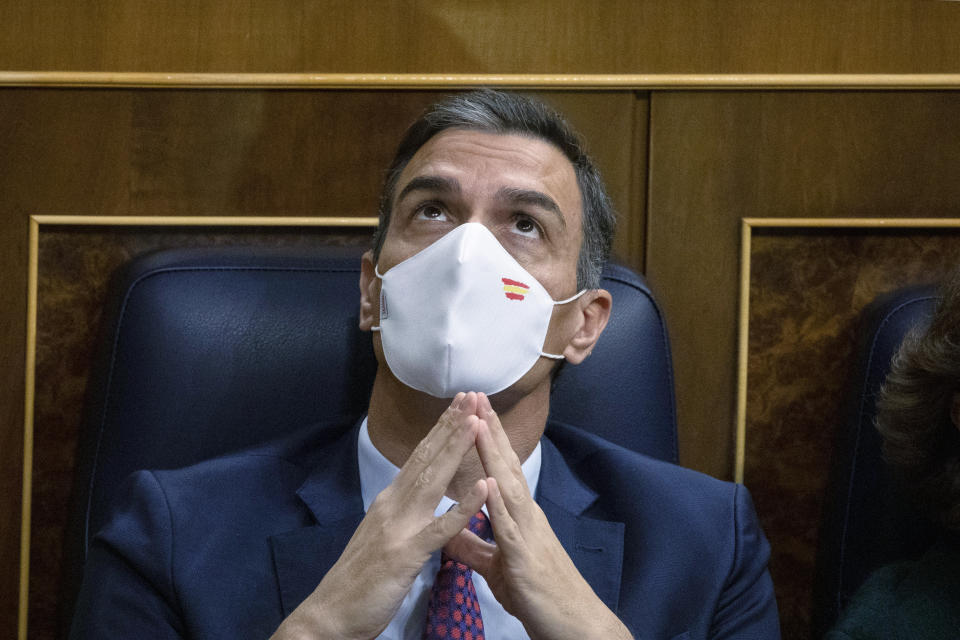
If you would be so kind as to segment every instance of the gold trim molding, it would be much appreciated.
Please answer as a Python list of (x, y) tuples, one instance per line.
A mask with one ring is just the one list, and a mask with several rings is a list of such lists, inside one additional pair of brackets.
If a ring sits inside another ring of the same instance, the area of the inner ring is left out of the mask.
[(746, 218), (741, 220), (741, 260), (740, 267), (738, 336), (735, 464), (734, 475), (736, 482), (742, 483), (744, 479), (746, 429), (747, 375), (750, 302), (751, 245), (754, 229), (773, 228), (783, 228), (800, 230), (829, 228), (848, 229), (903, 229), (960, 228), (960, 218)]
[(18, 620), (18, 640), (27, 640), (32, 499), (37, 319), (38, 293), (39, 239), (41, 225), (60, 226), (121, 226), (168, 227), (375, 227), (378, 219), (374, 217), (253, 217), (240, 216), (216, 217), (155, 216), (151, 217), (122, 216), (31, 215), (29, 219), (28, 286), (26, 349), (22, 502)]
[(317, 73), (238, 73), (7, 71), (0, 73), (0, 87), (123, 88), (263, 89), (390, 90), (460, 89), (487, 86), (517, 89), (613, 90), (893, 90), (960, 90), (960, 74), (515, 74)]

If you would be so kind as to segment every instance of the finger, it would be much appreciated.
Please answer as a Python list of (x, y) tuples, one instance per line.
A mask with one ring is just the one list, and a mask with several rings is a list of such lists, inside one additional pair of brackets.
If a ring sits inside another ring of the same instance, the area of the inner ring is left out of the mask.
[(527, 509), (523, 511), (524, 516), (517, 513), (515, 507), (527, 507), (532, 501), (528, 484), (519, 459), (500, 421), (499, 417), (492, 407), (487, 396), (481, 393), (478, 398), (478, 415), (485, 421), (504, 467), (496, 468), (496, 473), (488, 473), (497, 479), (507, 505), (513, 517), (519, 520), (525, 516)]
[(456, 429), (457, 421), (463, 418), (462, 407), (466, 394), (461, 392), (456, 395), (426, 436), (422, 439), (401, 468), (401, 473), (408, 469), (417, 473), (423, 467), (428, 465), (435, 456), (438, 449), (449, 437), (452, 431)]
[(468, 529), (463, 529), (442, 548), (446, 554), (467, 565), (482, 575), (486, 575), (493, 565), (497, 546), (480, 538)]
[[(477, 400), (477, 415), (486, 422), (490, 426), (492, 434), (497, 445), (505, 455), (509, 452), (516, 456), (509, 439), (501, 423), (498, 415), (494, 410), (486, 394), (480, 393)], [(517, 463), (519, 467), (519, 459)]]
[(428, 465), (422, 466), (415, 476), (410, 472), (399, 485), (396, 496), (406, 504), (407, 508), (432, 513), (445, 492), (467, 452), (474, 448), (479, 421), (475, 416), (468, 416), (465, 422), (458, 427), (436, 452), (436, 454)]
[(488, 426), (494, 443), (504, 461), (511, 469), (514, 475), (525, 483), (520, 461), (500, 421), (499, 417), (492, 407), (487, 396), (481, 393), (478, 397), (478, 407), (477, 414)]
[[(478, 409), (477, 414), (488, 426), (493, 440), (504, 462), (508, 467), (513, 477), (524, 487), (526, 492), (530, 493), (522, 470), (521, 463), (496, 413), (493, 409), (487, 396), (481, 393), (478, 398)], [(512, 492), (512, 487), (507, 487), (508, 495)], [(498, 475), (502, 484), (506, 479)]]
[(476, 443), (476, 447), (483, 467), (487, 475), (493, 477), (507, 476), (510, 475), (510, 469), (508, 463), (504, 460), (503, 455), (495, 440), (490, 427), (485, 419), (478, 424)]
[(432, 520), (430, 524), (421, 531), (419, 536), (423, 543), (425, 549), (431, 552), (443, 546), (467, 526), (470, 520), (480, 509), (487, 498), (488, 488), (487, 483), (483, 479), (477, 480), (461, 501), (443, 515)]
[(486, 502), (495, 539), (498, 547), (505, 553), (518, 552), (523, 544), (523, 538), (519, 527), (511, 515), (505, 503), (498, 483), (495, 478), (486, 478), (487, 496)]
[(513, 519), (521, 523), (527, 522), (532, 498), (516, 456), (511, 449), (509, 459), (505, 459), (502, 449), (496, 445), (488, 424), (484, 420), (479, 426), (476, 441), (476, 447), (480, 457), (481, 463), (487, 475), (497, 481), (498, 490), (502, 495), (508, 511)]
[(397, 491), (400, 495), (414, 498), (414, 508), (427, 505), (431, 511), (442, 496), (466, 452), (472, 448), (475, 442), (478, 419), (475, 415), (476, 393), (472, 399), (466, 394), (459, 394), (440, 418), (436, 426), (417, 446), (399, 472), (394, 482)]

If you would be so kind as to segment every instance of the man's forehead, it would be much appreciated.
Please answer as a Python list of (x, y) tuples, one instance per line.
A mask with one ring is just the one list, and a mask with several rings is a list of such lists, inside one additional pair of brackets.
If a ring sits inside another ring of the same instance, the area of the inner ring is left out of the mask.
[[(567, 215), (579, 218), (581, 206), (580, 192), (573, 165), (560, 149), (550, 142), (538, 137), (509, 132), (491, 132), (460, 128), (450, 128), (431, 137), (413, 156), (401, 172), (393, 195), (395, 201), (399, 200), (414, 180), (422, 186), (451, 187), (456, 188), (462, 186), (457, 179), (458, 174), (464, 177), (500, 178), (504, 184), (491, 185), (502, 191), (512, 189), (523, 190), (535, 187), (547, 192), (562, 205)], [(444, 182), (452, 176), (453, 182)]]

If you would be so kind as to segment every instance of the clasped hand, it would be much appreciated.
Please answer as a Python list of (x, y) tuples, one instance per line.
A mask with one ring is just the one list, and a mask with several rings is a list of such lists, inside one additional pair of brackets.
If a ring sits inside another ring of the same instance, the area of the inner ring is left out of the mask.
[[(374, 638), (388, 625), (429, 556), (441, 547), (482, 575), (503, 607), (522, 622), (531, 638), (631, 637), (613, 613), (599, 600), (574, 566), (529, 491), (518, 458), (485, 394), (459, 393), (428, 434), (414, 450), (392, 483), (377, 496), (342, 554), (312, 594), (279, 628), (275, 637), (322, 638)], [(454, 508), (437, 518), (433, 513), (466, 454), (476, 448), (486, 477), (477, 480)], [(484, 542), (464, 527), (485, 502), (497, 543)]]

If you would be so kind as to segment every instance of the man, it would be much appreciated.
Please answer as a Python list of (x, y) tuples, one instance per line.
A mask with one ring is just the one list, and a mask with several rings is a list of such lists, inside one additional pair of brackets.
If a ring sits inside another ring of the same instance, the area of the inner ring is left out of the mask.
[[(164, 637), (395, 638), (443, 637), (534, 638), (763, 638), (778, 637), (776, 610), (766, 564), (768, 549), (744, 489), (645, 458), (585, 434), (569, 434), (562, 450), (543, 437), (557, 359), (577, 364), (589, 355), (610, 316), (611, 296), (599, 287), (599, 271), (608, 254), (614, 220), (599, 175), (562, 119), (542, 104), (510, 94), (482, 91), (455, 97), (433, 107), (407, 131), (385, 183), (375, 248), (362, 259), (360, 327), (371, 331), (379, 364), (366, 418), (353, 428), (313, 433), (176, 472), (136, 474), (116, 517), (96, 539), (74, 627), (76, 637)], [(444, 606), (465, 599), (472, 608), (465, 615)], [(488, 520), (493, 535), (475, 535)], [(453, 592), (441, 575), (456, 575)]]

